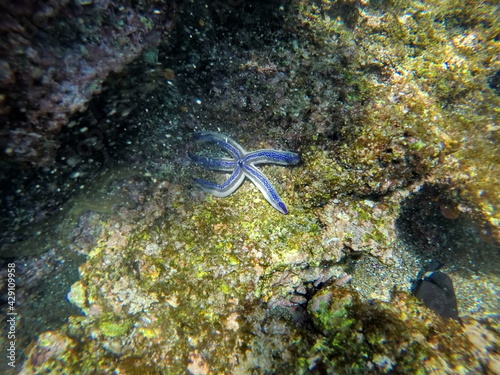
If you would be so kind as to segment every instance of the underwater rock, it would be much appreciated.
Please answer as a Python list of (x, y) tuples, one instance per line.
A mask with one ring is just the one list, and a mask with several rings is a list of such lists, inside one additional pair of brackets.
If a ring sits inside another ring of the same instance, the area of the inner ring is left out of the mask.
[(396, 238), (395, 223), (397, 212), (397, 196), (381, 202), (376, 202), (368, 200), (350, 199), (337, 200), (327, 205), (319, 211), (321, 221), (325, 228), (323, 232), (323, 245), (335, 261), (340, 261), (348, 252), (364, 252), (375, 256), (385, 263), (391, 263), (393, 244)]
[(48, 331), (41, 334), (38, 338), (27, 351), (27, 357), (29, 360), (25, 362), (20, 373), (22, 375), (29, 375), (36, 374), (47, 371), (58, 371), (65, 372), (64, 368), (71, 363), (72, 352), (78, 344), (62, 333), (53, 331)]
[[(174, 56), (152, 50), (148, 63), (168, 63), (174, 74), (173, 80), (142, 98), (145, 111), (138, 117), (142, 132), (134, 139), (123, 164), (146, 170), (153, 189), (131, 191), (135, 204), (118, 206), (110, 218), (102, 217), (102, 230), (91, 231), (92, 215), (77, 222), (76, 235), (83, 240), (74, 246), (88, 257), (79, 268), (80, 280), (68, 296), (85, 314), (72, 316), (57, 332), (79, 344), (54, 357), (47, 357), (40, 372), (75, 373), (84, 369), (102, 373), (255, 373), (348, 373), (352, 374), (423, 373), (471, 374), (495, 368), (498, 337), (498, 313), (491, 294), (488, 309), (477, 310), (468, 332), (454, 319), (443, 319), (408, 293), (395, 290), (394, 285), (405, 288), (416, 272), (411, 267), (422, 255), (406, 241), (421, 236), (420, 251), (436, 251), (453, 258), (455, 250), (447, 246), (457, 232), (442, 230), (463, 223), (470, 212), (457, 203), (466, 199), (486, 222), (495, 218), (494, 173), (485, 178), (488, 165), (476, 150), (486, 150), (487, 158), (492, 155), (493, 105), (483, 86), (497, 51), (493, 35), (485, 32), (492, 8), (490, 3), (468, 8), (456, 0), (425, 3), (410, 0), (401, 2), (332, 1), (260, 2), (183, 2), (175, 44), (179, 52)], [(299, 150), (305, 161), (292, 172), (271, 167), (264, 172), (279, 183), (291, 212), (286, 217), (269, 208), (260, 194), (246, 184), (236, 193), (222, 200), (196, 193), (187, 182), (194, 172), (185, 162), (186, 148), (184, 141), (196, 129), (224, 131), (250, 147)], [(425, 181), (447, 183), (455, 193), (448, 202), (424, 198), (413, 189)], [(463, 278), (465, 285), (496, 285), (493, 271), (485, 278), (470, 267), (475, 284)], [(470, 299), (467, 287), (458, 297), (481, 309), (486, 287)], [(27, 350), (26, 369), (32, 361), (38, 354)], [(93, 211), (108, 200), (96, 199)], [(114, 189), (106, 199), (121, 198)], [(374, 289), (385, 301), (371, 298)], [(458, 260), (467, 264), (471, 251)], [(409, 225), (397, 228), (398, 218)], [(377, 272), (376, 279), (362, 276)]]
[(85, 110), (88, 102), (92, 96), (100, 92), (102, 83), (111, 72), (118, 72), (128, 63), (140, 55), (143, 50), (151, 47), (150, 43), (159, 43), (159, 38), (150, 38), (151, 34), (167, 31), (173, 26), (171, 8), (166, 7), (163, 12), (151, 16), (148, 3), (140, 2), (131, 6), (125, 2), (105, 2), (97, 6), (88, 3), (76, 7), (69, 1), (53, 2), (49, 5), (29, 1), (27, 7), (16, 6), (3, 1), (0, 8), (7, 18), (0, 18), (1, 63), (0, 68), (0, 119), (4, 126), (0, 139), (2, 146), (0, 159), (29, 166), (49, 166), (53, 163), (60, 144), (56, 136), (68, 122), (71, 115)]
[(457, 301), (452, 281), (449, 276), (442, 272), (437, 271), (444, 265), (436, 261), (432, 261), (421, 271), (421, 275), (415, 283), (413, 287), (413, 295), (431, 309), (437, 314), (445, 318), (459, 319)]
[(309, 301), (308, 310), (316, 327), (321, 330), (322, 334), (304, 357), (309, 369), (334, 369), (340, 373), (348, 372), (354, 374), (399, 372), (397, 373), (413, 373), (439, 371), (445, 373), (467, 374), (481, 370), (483, 364), (472, 354), (473, 346), (460, 325), (451, 319), (447, 324), (435, 315), (426, 313), (424, 308), (419, 308), (415, 300), (406, 293), (396, 292), (391, 302), (386, 303), (361, 301), (355, 293), (345, 288), (331, 286), (320, 291)]

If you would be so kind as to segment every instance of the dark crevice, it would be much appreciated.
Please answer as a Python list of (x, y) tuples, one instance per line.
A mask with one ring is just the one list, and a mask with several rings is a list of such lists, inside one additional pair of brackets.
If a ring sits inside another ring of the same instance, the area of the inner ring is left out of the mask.
[(496, 265), (500, 260), (500, 249), (499, 244), (494, 242), (485, 235), (485, 229), (482, 223), (466, 213), (461, 211), (456, 203), (456, 199), (447, 192), (447, 187), (443, 185), (425, 185), (417, 192), (412, 194), (403, 201), (400, 215), (396, 222), (396, 227), (399, 237), (414, 254), (423, 260), (434, 259), (450, 267), (467, 268), (476, 272), (491, 273), (498, 273)]

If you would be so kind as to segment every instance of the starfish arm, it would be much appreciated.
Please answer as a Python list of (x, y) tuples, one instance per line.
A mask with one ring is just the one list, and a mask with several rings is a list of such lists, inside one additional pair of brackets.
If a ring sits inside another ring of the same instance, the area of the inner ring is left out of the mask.
[(249, 164), (245, 164), (243, 168), (245, 176), (249, 178), (257, 187), (262, 193), (268, 202), (277, 210), (283, 214), (288, 214), (288, 210), (285, 204), (279, 195), (270, 182), (262, 173), (258, 168)]
[(259, 164), (267, 164), (290, 165), (294, 165), (300, 163), (300, 158), (299, 154), (293, 152), (277, 150), (269, 149), (261, 149), (255, 151), (249, 152), (246, 154), (243, 160), (246, 163)]
[(228, 196), (236, 191), (240, 187), (244, 180), (245, 176), (241, 168), (237, 167), (228, 179), (221, 185), (205, 180), (201, 179), (196, 179), (194, 180), (197, 186), (207, 193), (213, 194), (215, 196), (222, 198)]
[(236, 159), (242, 159), (246, 153), (246, 152), (238, 143), (231, 138), (225, 134), (207, 131), (202, 131), (194, 133), (194, 137), (197, 141), (202, 142), (209, 142), (214, 143), (228, 152)]
[(200, 166), (208, 169), (220, 171), (231, 172), (238, 166), (237, 162), (233, 159), (221, 158), (212, 158), (200, 156), (199, 155), (189, 154), (189, 158), (195, 163)]

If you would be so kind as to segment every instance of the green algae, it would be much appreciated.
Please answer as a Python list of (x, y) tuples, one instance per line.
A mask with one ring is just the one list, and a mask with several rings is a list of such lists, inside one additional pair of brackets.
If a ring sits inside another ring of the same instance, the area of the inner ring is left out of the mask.
[[(147, 228), (131, 234), (121, 247), (109, 250), (105, 241), (100, 244), (104, 248), (81, 269), (88, 301), (87, 314), (92, 310), (96, 316), (72, 321), (68, 328), (72, 336), (81, 339), (87, 351), (77, 354), (89, 368), (101, 368), (109, 350), (119, 350), (116, 344), (105, 339), (120, 339), (131, 334), (135, 345), (118, 352), (121, 358), (113, 368), (146, 368), (152, 360), (158, 364), (147, 370), (183, 374), (192, 356), (203, 355), (212, 371), (227, 371), (227, 355), (235, 356), (243, 362), (242, 351), (253, 344), (254, 337), (242, 323), (254, 314), (261, 314), (262, 301), (288, 295), (273, 275), (285, 272), (293, 279), (305, 267), (312, 267), (325, 250), (321, 246), (319, 225), (309, 211), (295, 210), (291, 216), (280, 215), (267, 205), (251, 185), (246, 185), (241, 192), (227, 199), (208, 199), (199, 204), (187, 204), (183, 218), (165, 216), (157, 229)], [(409, 303), (404, 299), (391, 305), (370, 305), (363, 302), (355, 294), (339, 289), (326, 288), (315, 295), (307, 307), (313, 323), (323, 336), (304, 331), (291, 331), (292, 349), (297, 352), (294, 374), (313, 367), (342, 368), (360, 374), (367, 370), (367, 361), (380, 370), (392, 366), (417, 373), (426, 367), (410, 358), (427, 358), (436, 352), (419, 339), (439, 328), (429, 318), (423, 324), (421, 312), (410, 319), (403, 316), (420, 310), (414, 302)], [(154, 296), (157, 302), (132, 314), (123, 290), (116, 287), (116, 281), (124, 278), (127, 294), (135, 284), (135, 299)], [(260, 203), (252, 212), (236, 211), (233, 207), (246, 206), (253, 200)], [(359, 218), (367, 219), (366, 207), (358, 207)], [(101, 336), (100, 341), (86, 339), (90, 331)], [(98, 357), (86, 357), (85, 352), (100, 353)], [(281, 345), (290, 345), (285, 337), (280, 337)], [(95, 286), (91, 280), (101, 280)], [(152, 239), (158, 246), (151, 247)], [(469, 357), (461, 352), (462, 359)]]
[[(362, 87), (366, 100), (355, 103), (359, 113), (352, 119), (357, 126), (344, 127), (341, 145), (333, 152), (341, 165), (363, 170), (357, 191), (384, 193), (430, 175), (437, 180), (450, 180), (450, 189), (461, 192), (457, 203), (465, 202), (476, 210), (477, 216), (498, 228), (500, 202), (494, 192), (499, 183), (499, 174), (492, 174), (491, 166), (498, 164), (491, 131), (498, 116), (496, 110), (500, 105), (500, 99), (487, 84), (488, 78), (494, 75), (500, 66), (497, 58), (500, 48), (498, 41), (500, 15), (493, 3), (487, 2), (463, 4), (453, 0), (422, 3), (410, 0), (377, 4), (343, 1), (299, 2), (298, 11), (302, 16), (302, 25), (313, 30), (316, 41), (343, 53), (351, 48), (349, 41), (354, 41), (358, 47), (355, 58), (347, 61), (347, 66), (337, 66), (338, 71), (352, 70), (349, 74), (344, 72), (345, 82)], [(350, 174), (344, 174), (346, 180), (352, 181)], [(343, 27), (347, 22), (352, 27)]]
[[(289, 373), (306, 373), (314, 368), (355, 373), (398, 371), (408, 373), (425, 373), (432, 370), (450, 368), (458, 374), (475, 368), (470, 354), (473, 350), (454, 322), (444, 323), (406, 296), (400, 296), (390, 304), (366, 304), (354, 293), (327, 287), (315, 295), (316, 300), (330, 293), (335, 297), (312, 308), (314, 299), (307, 304), (311, 330), (299, 330), (280, 309), (270, 313), (267, 303), (290, 300), (290, 285), (302, 285), (303, 271), (339, 260), (324, 240), (340, 222), (352, 222), (356, 228), (346, 228), (338, 238), (356, 250), (380, 251), (392, 247), (393, 234), (387, 232), (398, 209), (381, 198), (426, 178), (451, 180), (452, 188), (463, 190), (459, 198), (477, 206), (479, 213), (491, 221), (498, 214), (492, 188), (498, 176), (486, 176), (482, 161), (491, 162), (492, 145), (488, 146), (484, 132), (465, 138), (469, 131), (493, 116), (486, 104), (479, 112), (461, 96), (496, 104), (496, 98), (488, 95), (483, 80), (493, 69), (492, 51), (481, 50), (491, 57), (474, 55), (469, 40), (448, 41), (449, 24), (435, 26), (436, 20), (452, 18), (452, 0), (425, 13), (421, 3), (409, 1), (382, 2), (378, 5), (392, 10), (383, 16), (376, 5), (369, 7), (367, 2), (345, 1), (296, 2), (297, 10), (289, 27), (301, 28), (295, 53), (312, 58), (290, 59), (281, 70), (295, 72), (287, 102), (270, 107), (266, 120), (278, 124), (260, 129), (263, 138), (286, 133), (278, 127), (289, 117), (306, 119), (299, 129), (302, 165), (288, 169), (266, 167), (264, 172), (276, 185), (291, 212), (287, 217), (276, 212), (249, 182), (234, 194), (224, 200), (208, 196), (201, 200), (188, 195), (168, 201), (170, 211), (125, 233), (112, 226), (106, 227), (107, 234), (90, 253), (89, 261), (81, 267), (82, 283), (75, 287), (76, 298), (87, 317), (72, 320), (66, 329), (83, 344), (78, 349), (79, 364), (102, 372), (155, 373), (184, 374), (192, 358), (201, 358), (207, 371), (223, 373), (261, 352), (261, 359), (291, 353), (277, 369), (290, 368)], [(329, 83), (302, 90), (317, 70)], [(385, 216), (375, 215), (375, 205), (363, 199), (369, 196), (381, 199), (378, 211), (385, 211)], [(245, 132), (243, 144), (256, 145), (252, 131)], [(476, 28), (481, 26), (477, 18), (459, 11)], [(475, 180), (459, 176), (465, 164)], [(267, 367), (254, 364), (247, 367), (257, 373)], [(131, 344), (121, 349), (120, 340), (128, 336)], [(275, 327), (282, 328), (286, 334), (271, 335)], [(67, 364), (67, 372), (76, 373), (77, 365)], [(273, 94), (271, 85), (259, 97)], [(255, 323), (267, 320), (267, 331)], [(308, 91), (325, 93), (312, 99)], [(254, 61), (237, 70), (253, 69)], [(491, 38), (485, 38), (490, 48), (496, 48)], [(467, 67), (468, 58), (474, 59), (476, 65)], [(255, 75), (246, 84), (258, 84)], [(171, 176), (171, 170), (164, 169), (163, 176)], [(445, 363), (436, 358), (443, 351)], [(251, 120), (260, 125), (257, 113)], [(463, 164), (458, 168), (450, 159)]]
[[(323, 334), (309, 350), (309, 360), (302, 359), (302, 368), (328, 368), (340, 373), (362, 374), (369, 371), (375, 373), (386, 373), (394, 371), (416, 374), (427, 372), (434, 361), (443, 359), (447, 366), (458, 373), (466, 373), (477, 370), (479, 365), (471, 352), (472, 346), (463, 333), (459, 324), (452, 321), (433, 321), (421, 315), (424, 309), (413, 300), (404, 294), (396, 294), (392, 304), (375, 303), (369, 304), (362, 302), (353, 294), (344, 289), (329, 287), (314, 296), (309, 305), (308, 310), (315, 325)], [(430, 337), (448, 348), (437, 353)], [(454, 348), (450, 347), (451, 342), (450, 337), (454, 339)], [(428, 341), (419, 339), (427, 336)]]
[[(115, 339), (128, 334), (132, 325), (140, 327), (139, 342), (153, 338), (161, 342), (168, 341), (171, 348), (183, 356), (167, 351), (173, 373), (185, 371), (186, 357), (193, 349), (210, 357), (212, 368), (225, 368), (225, 356), (217, 354), (235, 350), (237, 341), (248, 335), (238, 329), (231, 316), (251, 313), (260, 304), (258, 297), (266, 299), (281, 293), (280, 287), (269, 285), (274, 273), (316, 263), (323, 250), (319, 244), (320, 227), (314, 217), (305, 211), (295, 210), (295, 214), (284, 216), (274, 211), (251, 185), (247, 185), (242, 191), (227, 199), (208, 199), (202, 204), (188, 208), (189, 214), (181, 220), (177, 217), (166, 217), (158, 229), (145, 228), (122, 241), (119, 247), (110, 248), (107, 242), (100, 242), (101, 250), (92, 252), (93, 256), (81, 270), (88, 302), (84, 310), (97, 312), (103, 318), (85, 321), (85, 331), (96, 324), (103, 338)], [(140, 319), (153, 315), (156, 323), (144, 326)], [(254, 210), (246, 212), (235, 208), (248, 206), (249, 202), (255, 202)], [(211, 345), (222, 332), (225, 338), (215, 349)], [(159, 246), (148, 247), (154, 237)], [(74, 294), (84, 294), (79, 288), (75, 285)], [(176, 333), (181, 327), (183, 331), (182, 338)], [(142, 304), (140, 311), (133, 304)], [(252, 296), (243, 307), (241, 303)], [(100, 279), (97, 285), (91, 281)]]
[(121, 322), (103, 321), (99, 323), (99, 327), (103, 335), (107, 337), (111, 337), (122, 336), (129, 331), (132, 325), (132, 322), (128, 321)]

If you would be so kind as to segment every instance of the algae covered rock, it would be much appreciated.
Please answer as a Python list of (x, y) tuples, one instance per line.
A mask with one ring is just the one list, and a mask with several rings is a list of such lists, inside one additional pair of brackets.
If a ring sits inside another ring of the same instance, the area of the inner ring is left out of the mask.
[(480, 371), (483, 363), (472, 354), (473, 346), (460, 324), (451, 320), (445, 321), (429, 312), (426, 308), (418, 304), (415, 299), (404, 293), (396, 292), (391, 303), (371, 302), (362, 302), (356, 294), (337, 287), (329, 287), (316, 294), (308, 303), (308, 310), (315, 325), (323, 333), (309, 350), (306, 362), (309, 368), (328, 369), (326, 373), (348, 373), (357, 374), (374, 373), (379, 374), (395, 372), (413, 374), (428, 373), (439, 368), (442, 373), (467, 374)]
[(37, 374), (47, 372), (57, 373), (61, 374), (65, 372), (68, 367), (76, 364), (77, 358), (72, 351), (76, 348), (77, 343), (66, 335), (59, 332), (47, 331), (40, 335), (36, 341), (30, 347), (27, 354), (29, 361), (25, 363), (20, 374), (25, 375)]
[[(80, 280), (69, 290), (68, 299), (81, 310), (56, 331), (43, 332), (26, 352), (25, 372), (88, 373), (195, 374), (228, 373), (424, 374), (429, 373), (469, 374), (496, 368), (499, 341), (497, 296), (490, 292), (498, 283), (494, 258), (498, 225), (497, 127), (495, 122), (499, 100), (486, 82), (498, 69), (498, 39), (490, 2), (477, 7), (462, 7), (456, 0), (420, 2), (409, 0), (387, 2), (321, 1), (294, 1), (286, 4), (255, 2), (184, 2), (178, 13), (182, 20), (177, 41), (181, 52), (161, 51), (148, 57), (149, 63), (161, 66), (169, 82), (144, 99), (144, 113), (135, 117), (143, 130), (131, 143), (125, 165), (141, 153), (137, 167), (148, 171), (142, 177), (151, 189), (129, 192), (136, 204), (114, 204), (121, 194), (110, 192), (109, 208), (111, 217), (102, 217), (99, 231), (78, 250), (88, 256), (79, 269)], [(291, 210), (288, 216), (273, 210), (253, 185), (247, 183), (222, 200), (193, 189), (190, 178), (198, 174), (187, 160), (192, 132), (202, 129), (226, 132), (249, 149), (272, 148), (300, 152), (302, 162), (294, 168), (262, 167)], [(461, 289), (456, 291), (463, 323), (441, 319), (408, 294), (417, 266), (432, 255), (446, 258)], [(57, 357), (45, 352), (46, 344), (55, 345)], [(174, 95), (170, 108), (160, 101)], [(89, 219), (80, 231), (88, 234)]]

